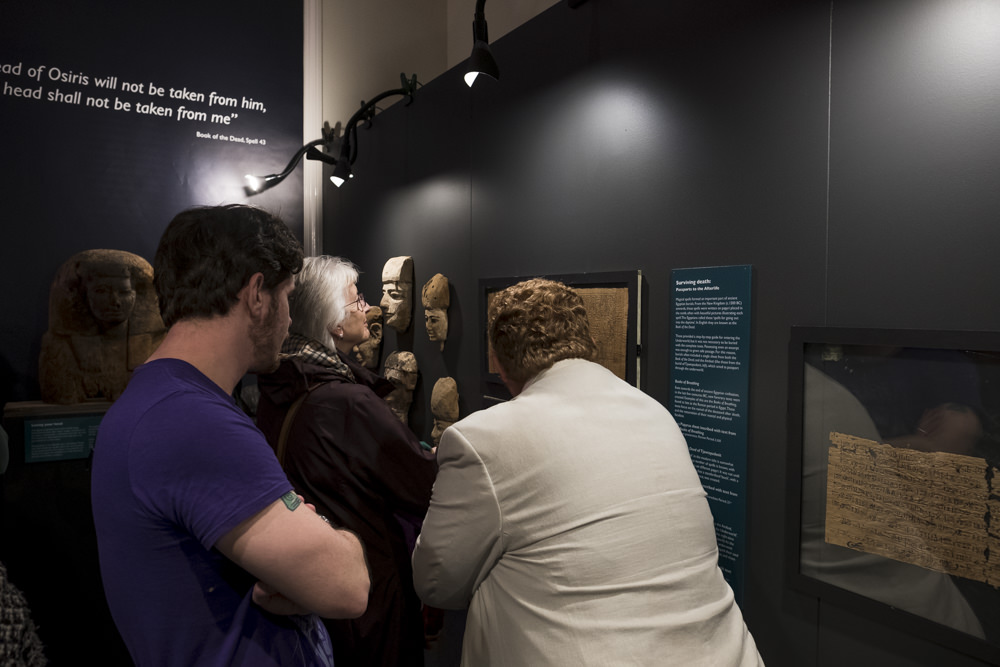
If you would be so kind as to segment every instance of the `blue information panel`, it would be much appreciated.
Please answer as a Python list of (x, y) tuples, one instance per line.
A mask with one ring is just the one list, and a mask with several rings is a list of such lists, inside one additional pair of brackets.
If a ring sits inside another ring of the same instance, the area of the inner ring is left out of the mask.
[(25, 420), (24, 428), (25, 436), (25, 463), (80, 459), (89, 457), (92, 450), (103, 414), (79, 416), (53, 417)]
[(746, 482), (750, 341), (751, 265), (679, 269), (672, 270), (672, 329), (670, 409), (686, 438), (692, 459), (704, 486), (715, 521), (720, 567), (734, 591), (738, 603), (742, 603), (744, 578), (743, 573), (746, 537)]

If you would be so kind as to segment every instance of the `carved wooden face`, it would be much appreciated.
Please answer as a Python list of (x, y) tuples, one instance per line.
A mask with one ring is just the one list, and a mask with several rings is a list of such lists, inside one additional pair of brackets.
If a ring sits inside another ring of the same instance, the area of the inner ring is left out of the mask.
[(411, 391), (415, 388), (418, 377), (418, 369), (416, 359), (412, 353), (403, 351), (405, 352), (394, 352), (386, 359), (384, 376), (396, 386)]
[(452, 377), (439, 378), (432, 391), (430, 406), (433, 419), (432, 439), (435, 445), (439, 444), (441, 434), (459, 418), (459, 397), (456, 383)]
[(378, 367), (381, 343), (383, 335), (382, 314), (381, 308), (377, 306), (371, 306), (366, 314), (369, 337), (357, 345), (354, 350), (354, 356), (366, 368), (374, 369)]
[(444, 341), (447, 339), (448, 325), (447, 311), (439, 308), (425, 308), (425, 326), (430, 341)]
[(412, 309), (412, 301), (413, 283), (403, 280), (391, 280), (383, 282), (383, 294), (380, 304), (385, 316), (385, 324), (401, 331), (405, 331), (409, 327)]
[(445, 430), (455, 422), (442, 420), (435, 418), (433, 420), (433, 426), (431, 436), (433, 444), (436, 446), (440, 444), (440, 438)]
[(88, 306), (92, 314), (101, 324), (109, 326), (120, 324), (128, 319), (132, 312), (136, 298), (136, 294), (129, 276), (95, 276), (86, 281), (86, 293)]

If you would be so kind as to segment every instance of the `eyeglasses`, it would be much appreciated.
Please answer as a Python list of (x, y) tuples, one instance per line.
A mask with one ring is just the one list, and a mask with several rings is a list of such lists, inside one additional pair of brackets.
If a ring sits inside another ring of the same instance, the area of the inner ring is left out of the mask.
[(356, 300), (346, 304), (345, 308), (349, 308), (352, 306), (357, 305), (357, 310), (362, 311), (367, 304), (364, 296), (362, 292), (358, 292), (358, 297)]

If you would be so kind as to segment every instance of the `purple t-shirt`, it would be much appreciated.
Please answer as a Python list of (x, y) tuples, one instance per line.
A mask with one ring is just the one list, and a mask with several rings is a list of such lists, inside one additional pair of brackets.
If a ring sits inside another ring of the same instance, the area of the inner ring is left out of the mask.
[(187, 362), (164, 358), (137, 368), (127, 388), (103, 418), (96, 441), (92, 477), (92, 500), (104, 589), (116, 624), (137, 665), (297, 665), (332, 664), (329, 637), (316, 616), (281, 617), (269, 614), (251, 602), (254, 578), (213, 548), (219, 538), (287, 493), (292, 488), (263, 435), (225, 392)]

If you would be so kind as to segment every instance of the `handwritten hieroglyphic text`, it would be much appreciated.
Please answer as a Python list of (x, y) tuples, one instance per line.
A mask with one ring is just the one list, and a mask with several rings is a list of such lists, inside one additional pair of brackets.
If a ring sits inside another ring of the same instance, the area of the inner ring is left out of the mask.
[(1000, 497), (992, 494), (993, 469), (984, 459), (942, 452), (919, 452), (831, 431), (830, 438), (826, 516), (826, 542), (997, 586), (1000, 582), (1000, 539), (997, 528), (990, 525), (994, 516), (1000, 523)]
[[(587, 312), (590, 331), (597, 345), (597, 357), (593, 360), (611, 371), (621, 379), (627, 379), (629, 295), (627, 287), (575, 287), (574, 289), (582, 298)], [(490, 373), (500, 373), (487, 349), (488, 368)], [(490, 292), (487, 296), (488, 309), (499, 292)]]
[(621, 379), (626, 379), (628, 307), (628, 288), (618, 288), (576, 287), (575, 291), (582, 297), (587, 311), (591, 333), (597, 343), (598, 355), (595, 361), (613, 372)]

